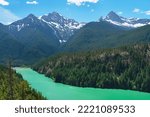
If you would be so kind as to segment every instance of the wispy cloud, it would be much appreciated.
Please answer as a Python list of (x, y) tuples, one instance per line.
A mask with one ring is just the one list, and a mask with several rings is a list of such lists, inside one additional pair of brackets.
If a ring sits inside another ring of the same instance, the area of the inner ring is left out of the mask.
[(138, 13), (148, 15), (150, 15), (150, 10), (144, 11), (140, 9), (136, 8), (134, 9), (133, 10), (134, 13)]
[(0, 4), (5, 6), (6, 5), (10, 5), (8, 4), (10, 3), (5, 0), (0, 0)]
[(134, 8), (133, 11), (135, 13), (139, 13), (141, 10), (137, 8)]
[(124, 12), (121, 11), (117, 12), (117, 14), (122, 15), (123, 13)]
[(150, 10), (143, 12), (147, 15), (150, 15)]
[(38, 2), (34, 0), (35, 1), (27, 1), (26, 4), (35, 5), (39, 4), (38, 3)]
[(83, 4), (87, 2), (92, 3), (96, 3), (100, 0), (67, 0), (67, 3), (70, 4), (74, 4), (78, 6), (85, 5)]
[(0, 8), (0, 23), (7, 24), (9, 24), (19, 19), (19, 17), (14, 14), (10, 11), (1, 7)]

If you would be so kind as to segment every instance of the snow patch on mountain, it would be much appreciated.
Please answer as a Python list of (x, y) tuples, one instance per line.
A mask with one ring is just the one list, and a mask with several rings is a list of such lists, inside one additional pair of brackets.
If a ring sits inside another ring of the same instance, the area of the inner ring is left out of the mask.
[(24, 29), (24, 24), (20, 25), (17, 25), (17, 30), (20, 31), (23, 27)]
[[(41, 26), (42, 30), (52, 30), (54, 34), (58, 39), (58, 40), (60, 43), (64, 43), (73, 35), (75, 31), (79, 29), (85, 25), (85, 23), (80, 23), (74, 20), (75, 19), (70, 19), (66, 18), (58, 13), (57, 12), (53, 12), (53, 13), (46, 14), (42, 16), (38, 17), (37, 17), (32, 14), (30, 14), (26, 17), (22, 19), (12, 23), (13, 24), (8, 25), (9, 31), (13, 33), (21, 32), (23, 29), (27, 29), (28, 31), (28, 27), (29, 28), (33, 30), (36, 30), (39, 26), (40, 28)], [(59, 41), (60, 40), (62, 41)]]
[(64, 40), (59, 40), (60, 43), (66, 43), (68, 41)]
[(150, 24), (150, 19), (146, 19), (134, 18), (126, 18), (118, 15), (114, 12), (112, 11), (104, 18), (102, 18), (103, 20), (113, 24), (116, 25), (126, 27), (135, 28), (143, 26), (148, 25)]
[(147, 25), (147, 24), (138, 23), (134, 24), (128, 22), (132, 22), (130, 21), (122, 23), (110, 20), (104, 20), (106, 21), (113, 24), (120, 26), (129, 27), (135, 28)]
[(85, 25), (85, 23), (80, 23), (72, 19), (69, 19), (64, 17), (58, 13), (56, 12), (52, 12), (54, 13), (50, 13), (39, 17), (39, 19), (45, 22), (51, 27), (52, 27), (56, 30), (57, 34), (58, 35), (60, 36), (62, 40), (66, 40), (66, 41), (73, 35), (75, 31), (79, 29)]

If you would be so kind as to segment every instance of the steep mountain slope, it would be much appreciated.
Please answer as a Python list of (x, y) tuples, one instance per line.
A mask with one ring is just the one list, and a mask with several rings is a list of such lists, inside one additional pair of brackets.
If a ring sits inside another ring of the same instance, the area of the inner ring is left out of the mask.
[(61, 38), (60, 39), (61, 44), (62, 42), (66, 42), (74, 33), (75, 31), (79, 29), (84, 25), (86, 24), (84, 23), (80, 23), (76, 21), (73, 19), (68, 19), (56, 12), (52, 12), (54, 13), (49, 13), (48, 15), (44, 15), (39, 18), (40, 19), (45, 22), (51, 27), (54, 29), (57, 36), (57, 37)]
[(45, 74), (47, 76), (51, 77), (56, 82), (72, 85), (76, 86), (87, 87), (107, 88), (116, 89), (127, 89), (148, 92), (150, 92), (150, 44), (145, 44), (147, 45), (136, 45), (118, 48), (93, 51), (88, 52), (84, 53), (68, 54), (64, 54), (52, 57), (34, 66), (34, 69), (41, 73)]
[(35, 16), (31, 14), (30, 15), (23, 19), (15, 22), (8, 26), (8, 32), (15, 37), (16, 40), (24, 45), (23, 51), (21, 55), (19, 54), (20, 57), (26, 61), (29, 60), (28, 62), (32, 62), (31, 63), (42, 58), (49, 56), (55, 53), (56, 52), (59, 45), (59, 40), (54, 33), (54, 30), (51, 28), (44, 22), (40, 20)]
[(117, 34), (122, 33), (126, 30), (122, 27), (117, 26), (105, 21), (100, 21), (102, 22), (92, 22), (87, 24), (75, 33), (71, 38), (64, 46), (65, 47), (63, 47), (65, 51), (72, 51), (85, 50), (89, 50), (99, 48), (109, 47), (108, 46), (106, 42), (107, 42), (106, 40), (107, 38)]
[[(28, 15), (28, 16), (9, 25), (6, 25), (0, 24), (1, 38), (0, 45), (4, 45), (0, 47), (2, 56), (0, 60), (1, 61), (5, 60), (8, 56), (11, 56), (11, 58), (15, 58), (19, 63), (25, 63), (29, 64), (54, 54), (57, 52), (61, 43), (65, 42), (73, 35), (75, 31), (81, 27), (83, 25), (74, 20), (65, 18), (59, 14), (55, 12), (54, 12), (47, 15), (41, 16), (43, 17), (38, 18), (32, 14)], [(14, 48), (11, 48), (13, 44)]]
[(10, 25), (9, 26), (9, 31), (17, 37), (17, 39), (23, 43), (30, 45), (33, 45), (29, 43), (34, 43), (36, 41), (40, 39), (44, 42), (45, 40), (49, 41), (53, 41), (51, 43), (54, 45), (58, 45), (58, 39), (54, 34), (54, 32), (52, 28), (51, 28), (45, 23), (40, 20), (35, 16), (31, 14), (30, 15), (23, 19), (15, 22)]
[[(118, 16), (115, 12), (110, 12), (105, 18), (101, 18), (100, 22), (91, 22), (85, 25), (84, 23), (80, 23), (72, 19), (68, 19), (55, 12), (42, 16), (38, 18), (32, 14), (31, 14), (25, 18), (15, 22), (7, 26), (0, 24), (0, 52), (1, 56), (0, 61), (1, 63), (9, 57), (15, 59), (17, 63), (22, 64), (22, 63), (29, 64), (33, 63), (39, 60), (54, 54), (59, 50), (59, 52), (70, 51), (86, 51), (101, 48), (108, 48), (137, 43), (149, 43), (149, 24), (148, 26), (150, 20), (146, 19), (129, 19)], [(137, 27), (137, 24), (143, 24), (138, 26), (146, 25), (147, 26), (137, 28), (133, 28), (133, 26), (129, 26), (121, 25), (125, 23), (131, 24)], [(64, 45), (60, 43), (66, 42)]]
[(135, 28), (143, 26), (150, 24), (150, 19), (146, 19), (134, 18), (126, 18), (118, 15), (114, 12), (112, 11), (104, 18), (99, 19), (102, 20), (103, 20), (119, 26), (130, 27), (131, 28)]
[[(110, 44), (118, 46), (127, 45), (135, 44), (140, 43), (150, 43), (150, 25), (147, 25), (139, 28), (133, 29), (135, 30), (131, 30), (121, 34), (113, 36), (107, 39), (108, 40)], [(118, 43), (115, 43), (116, 42)]]
[(122, 27), (120, 27), (105, 21), (101, 21), (101, 22), (90, 23), (85, 26), (78, 31), (64, 46), (64, 50), (67, 51), (74, 51), (89, 50), (101, 48), (109, 48), (121, 46), (127, 45), (131, 45), (141, 43), (150, 43), (150, 25), (147, 25), (142, 27), (136, 28), (129, 30), (124, 30), (124, 28)]
[(21, 57), (19, 56), (22, 52), (23, 47), (24, 49), (24, 45), (23, 45), (16, 40), (13, 36), (6, 32), (5, 31), (5, 26), (1, 24), (0, 27), (0, 63), (6, 63), (9, 58), (12, 57), (10, 58), (15, 59)]

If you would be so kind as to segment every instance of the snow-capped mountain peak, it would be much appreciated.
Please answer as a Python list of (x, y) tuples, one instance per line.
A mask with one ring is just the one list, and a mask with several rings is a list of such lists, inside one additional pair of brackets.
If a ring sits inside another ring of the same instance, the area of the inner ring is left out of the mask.
[(150, 24), (150, 19), (146, 19), (134, 18), (127, 18), (120, 16), (114, 12), (112, 11), (104, 18), (103, 19), (103, 20), (119, 26), (130, 27), (131, 28), (135, 28), (143, 26)]
[(84, 23), (80, 23), (76, 21), (73, 19), (66, 18), (61, 15), (60, 14), (56, 12), (54, 12), (38, 17), (34, 16), (36, 15), (30, 14), (26, 17), (20, 20), (16, 21), (9, 25), (8, 26), (9, 31), (12, 33), (22, 33), (22, 31), (25, 31), (29, 29), (33, 31), (40, 30), (47, 32), (53, 32), (53, 34), (60, 40), (57, 40), (61, 43), (64, 43), (73, 35), (75, 31), (79, 29), (86, 24)]
[(121, 17), (116, 14), (115, 12), (111, 11), (106, 17), (105, 19), (108, 20), (110, 20), (118, 22), (122, 22)]
[(67, 27), (73, 29), (77, 29), (81, 28), (82, 25), (80, 25), (84, 23), (80, 23), (76, 21), (73, 19), (69, 19), (64, 17), (58, 13), (57, 12), (53, 12), (51, 13), (47, 14), (49, 15), (44, 15), (39, 18), (40, 19), (44, 20), (45, 21), (50, 23), (57, 24), (61, 25), (63, 27)]
[(76, 21), (73, 19), (69, 19), (64, 17), (58, 13), (57, 12), (53, 12), (46, 15), (44, 15), (38, 18), (46, 23), (56, 31), (54, 32), (62, 38), (62, 40), (68, 40), (70, 36), (72, 36), (73, 35), (75, 30), (80, 29), (83, 25), (84, 27), (85, 23), (80, 23)]
[(27, 27), (38, 25), (41, 25), (42, 21), (41, 23), (41, 19), (40, 21), (35, 15), (31, 14), (28, 15), (28, 16), (22, 19), (12, 23), (13, 24), (7, 25), (9, 26), (9, 30), (14, 31), (18, 31), (18, 32)]

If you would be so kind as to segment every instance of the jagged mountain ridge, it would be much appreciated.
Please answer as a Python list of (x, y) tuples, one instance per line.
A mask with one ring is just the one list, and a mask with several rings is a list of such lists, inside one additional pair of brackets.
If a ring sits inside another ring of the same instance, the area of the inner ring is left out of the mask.
[(60, 43), (65, 42), (73, 35), (76, 30), (81, 28), (81, 27), (86, 24), (84, 23), (80, 23), (76, 21), (73, 19), (68, 19), (63, 17), (63, 16), (56, 12), (52, 12), (54, 13), (49, 13), (48, 15), (44, 15), (39, 17), (34, 16), (36, 15), (31, 14), (26, 17), (25, 18), (18, 21), (11, 23), (13, 24), (8, 25), (9, 29), (10, 32), (14, 33), (18, 33), (25, 28), (30, 27), (31, 27), (35, 30), (40, 27), (45, 27), (47, 31), (46, 32), (49, 30), (51, 30), (55, 36), (56, 36)]
[[(55, 12), (50, 14), (52, 15), (46, 18), (48, 19), (42, 20), (44, 19), (34, 16), (36, 15), (30, 14), (26, 17), (17, 21), (16, 21), (9, 25), (6, 25), (0, 24), (0, 46), (1, 44), (0, 51), (1, 55), (0, 62), (2, 63), (6, 62), (6, 59), (10, 57), (14, 60), (15, 60), (14, 63), (21, 64), (29, 64), (44, 58), (52, 55), (56, 53), (60, 47), (61, 43), (66, 42), (69, 37), (73, 35), (74, 31), (78, 29), (80, 25), (81, 24), (72, 19), (67, 19)], [(54, 21), (58, 23), (56, 24), (62, 26), (62, 30), (61, 28), (54, 25)], [(47, 22), (44, 20), (50, 21), (52, 22)], [(59, 30), (60, 31), (62, 32), (60, 34)], [(43, 18), (45, 17), (44, 15)], [(61, 36), (64, 35), (66, 36)]]
[(60, 37), (60, 42), (65, 42), (73, 35), (75, 31), (79, 29), (84, 25), (86, 24), (84, 23), (80, 23), (76, 21), (73, 19), (68, 19), (64, 17), (58, 13), (56, 12), (52, 12), (54, 13), (49, 13), (48, 15), (44, 15), (38, 18), (45, 22), (51, 27), (55, 30), (56, 35)]
[(25, 45), (27, 41), (28, 43), (32, 43), (33, 39), (34, 40), (36, 41), (41, 35), (42, 37), (40, 38), (44, 38), (43, 40), (44, 42), (44, 39), (54, 41), (57, 43), (59, 39), (58, 39), (54, 33), (53, 29), (49, 27), (46, 23), (40, 20), (35, 16), (32, 14), (29, 15), (23, 19), (17, 21), (9, 25), (8, 26), (8, 31), (18, 39), (16, 40), (23, 42)]
[[(117, 25), (105, 20), (98, 22), (92, 22), (85, 24), (82, 28), (81, 24), (73, 20), (65, 18), (57, 13), (54, 12), (50, 14), (42, 16), (38, 18), (32, 14), (29, 15), (23, 19), (16, 21), (9, 25), (0, 24), (0, 35), (1, 33), (0, 40), (1, 47), (0, 49), (2, 57), (0, 59), (6, 60), (10, 55), (13, 59), (17, 60), (16, 63), (25, 63), (29, 64), (57, 53), (58, 52), (70, 51), (68, 52), (77, 51), (85, 51), (93, 49), (103, 48), (107, 48), (131, 44), (139, 42), (144, 42), (149, 43), (149, 32), (150, 26), (144, 27), (139, 29), (141, 30), (136, 30), (136, 29), (129, 31), (124, 28), (124, 26)], [(112, 18), (114, 20), (119, 22), (123, 22), (118, 15), (114, 13), (110, 13), (108, 18)], [(62, 42), (66, 42), (65, 44), (61, 44)], [(60, 35), (61, 33), (67, 36)], [(69, 30), (72, 32), (74, 33), (70, 33)], [(8, 46), (12, 48), (8, 48)], [(8, 53), (10, 53), (9, 55), (8, 57)]]
[(135, 28), (143, 26), (148, 25), (150, 24), (150, 19), (146, 19), (134, 18), (127, 18), (120, 16), (116, 13), (113, 11), (112, 11), (104, 18), (99, 19), (105, 21), (106, 21), (111, 23), (115, 25), (122, 26), (126, 27)]
[[(13, 62), (20, 63), (33, 63), (34, 61), (38, 61), (38, 60), (49, 56), (53, 54), (57, 51), (58, 46), (60, 45), (59, 40), (55, 35), (53, 32), (53, 30), (44, 22), (40, 20), (35, 16), (32, 14), (31, 14), (26, 17), (25, 18), (12, 23), (12, 24), (6, 26), (2, 25), (1, 31), (0, 33), (3, 34), (0, 38), (0, 44), (2, 45), (0, 49), (1, 52), (3, 52), (2, 56), (0, 60), (5, 60), (10, 57), (16, 61)], [(9, 37), (6, 35), (10, 35)]]

